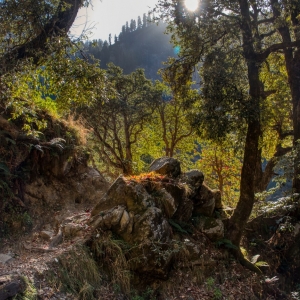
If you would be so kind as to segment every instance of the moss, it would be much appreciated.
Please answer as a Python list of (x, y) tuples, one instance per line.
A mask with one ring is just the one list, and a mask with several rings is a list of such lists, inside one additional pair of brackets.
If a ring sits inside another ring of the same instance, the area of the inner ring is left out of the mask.
[(12, 299), (16, 300), (34, 300), (38, 299), (38, 294), (36, 289), (34, 285), (27, 277), (23, 276), (22, 278), (23, 282), (26, 286), (26, 287), (25, 291), (21, 294), (19, 294)]

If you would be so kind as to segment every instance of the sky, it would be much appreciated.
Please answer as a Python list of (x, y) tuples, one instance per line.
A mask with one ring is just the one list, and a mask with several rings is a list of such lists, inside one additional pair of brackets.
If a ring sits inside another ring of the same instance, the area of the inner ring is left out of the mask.
[(111, 33), (113, 39), (115, 34), (118, 36), (121, 31), (123, 25), (125, 25), (127, 20), (130, 23), (131, 18), (137, 20), (137, 17), (142, 15), (154, 7), (158, 0), (93, 0), (91, 5), (87, 8), (82, 8), (79, 12), (75, 21), (71, 29), (71, 35), (79, 36), (84, 29), (88, 35), (89, 40), (97, 39), (108, 40), (109, 33)]

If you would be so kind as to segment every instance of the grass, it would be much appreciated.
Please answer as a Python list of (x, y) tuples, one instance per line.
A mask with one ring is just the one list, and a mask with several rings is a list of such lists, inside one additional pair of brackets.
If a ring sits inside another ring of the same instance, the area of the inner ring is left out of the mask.
[(110, 232), (101, 232), (96, 235), (91, 246), (91, 249), (95, 255), (98, 262), (103, 270), (109, 273), (111, 282), (116, 288), (121, 290), (125, 295), (130, 295), (130, 281), (131, 277), (128, 264), (124, 253), (128, 250), (128, 246), (123, 240), (114, 239)]
[(86, 246), (78, 245), (71, 250), (63, 254), (57, 261), (53, 266), (53, 272), (50, 276), (50, 281), (56, 288), (65, 292), (69, 292), (75, 295), (82, 300), (90, 300), (97, 299), (94, 295), (96, 290), (100, 287), (102, 280), (99, 268), (96, 262), (91, 255), (89, 250)]

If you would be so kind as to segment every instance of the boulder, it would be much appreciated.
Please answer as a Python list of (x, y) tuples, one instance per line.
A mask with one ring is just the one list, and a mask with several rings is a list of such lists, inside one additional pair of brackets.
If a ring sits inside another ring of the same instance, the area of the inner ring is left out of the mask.
[(202, 172), (198, 170), (191, 170), (185, 173), (183, 178), (190, 187), (191, 188), (194, 190), (195, 190), (199, 189), (202, 185), (204, 181), (204, 176)]
[(92, 217), (98, 214), (103, 211), (107, 210), (119, 205), (127, 206), (129, 210), (136, 211), (136, 212), (147, 209), (147, 207), (153, 205), (152, 199), (145, 189), (142, 184), (139, 184), (132, 180), (127, 180), (121, 175), (112, 185), (107, 192), (93, 209), (91, 213)]
[(54, 233), (52, 231), (44, 230), (40, 232), (39, 235), (43, 240), (49, 241), (54, 235)]
[(204, 183), (203, 183), (201, 187), (198, 191), (196, 195), (193, 199), (194, 205), (194, 213), (197, 214), (201, 214), (207, 216), (212, 216), (213, 212), (215, 208), (215, 195), (213, 191)]
[(172, 181), (160, 182), (157, 186), (148, 181), (146, 182), (140, 182), (129, 178), (119, 177), (112, 185), (108, 191), (91, 212), (90, 226), (95, 233), (97, 229), (106, 230), (110, 230), (124, 240), (131, 247), (128, 253), (128, 258), (131, 270), (148, 276), (152, 278), (156, 277), (163, 278), (167, 276), (170, 264), (174, 255), (168, 248), (168, 244), (172, 239), (173, 231), (167, 219), (174, 217), (183, 200), (186, 199), (184, 188)]
[(4, 275), (0, 277), (0, 300), (12, 299), (12, 297), (16, 296), (16, 295), (24, 292), (26, 288), (26, 284), (20, 276), (16, 276)]
[(174, 178), (178, 177), (181, 173), (181, 171), (180, 162), (177, 160), (171, 157), (164, 157), (154, 160), (150, 166), (149, 170), (156, 173), (163, 175), (166, 175)]
[(11, 256), (7, 254), (1, 254), (0, 252), (0, 263), (5, 264), (12, 260), (13, 259), (12, 256)]
[(172, 218), (177, 209), (178, 205), (175, 200), (170, 193), (167, 192), (165, 188), (162, 188), (159, 192), (158, 197), (155, 197), (154, 200), (157, 206), (161, 208), (167, 218)]
[(210, 217), (201, 217), (200, 220), (199, 225), (198, 223), (197, 228), (201, 231), (212, 241), (216, 241), (224, 237), (224, 226), (223, 222), (219, 219), (217, 219)]

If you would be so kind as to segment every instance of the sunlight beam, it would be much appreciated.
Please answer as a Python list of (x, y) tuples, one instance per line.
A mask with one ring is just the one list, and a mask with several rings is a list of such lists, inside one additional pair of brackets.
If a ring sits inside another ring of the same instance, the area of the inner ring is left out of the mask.
[(187, 9), (191, 11), (195, 11), (198, 7), (199, 3), (199, 0), (185, 0), (185, 5)]

